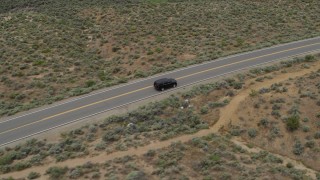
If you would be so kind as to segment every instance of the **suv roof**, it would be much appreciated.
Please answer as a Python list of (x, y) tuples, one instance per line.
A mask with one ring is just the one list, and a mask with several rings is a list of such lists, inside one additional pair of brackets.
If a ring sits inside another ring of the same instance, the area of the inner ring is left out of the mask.
[(174, 79), (170, 78), (161, 78), (163, 79), (159, 79), (154, 82), (156, 83), (160, 83), (167, 82), (176, 81)]

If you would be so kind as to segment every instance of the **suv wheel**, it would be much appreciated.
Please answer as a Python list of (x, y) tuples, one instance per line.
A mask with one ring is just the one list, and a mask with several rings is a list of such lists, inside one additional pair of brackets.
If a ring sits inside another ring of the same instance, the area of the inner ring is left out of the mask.
[(173, 84), (173, 88), (175, 88), (177, 85), (178, 84)]
[(161, 88), (161, 91), (164, 91), (164, 88)]

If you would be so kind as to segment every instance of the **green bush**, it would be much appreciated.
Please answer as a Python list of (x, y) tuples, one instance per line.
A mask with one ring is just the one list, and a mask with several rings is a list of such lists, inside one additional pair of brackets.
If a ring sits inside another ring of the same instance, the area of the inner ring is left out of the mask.
[(235, 87), (233, 88), (236, 89), (241, 89), (244, 83), (242, 82), (233, 82), (231, 86)]
[(126, 176), (126, 180), (145, 180), (147, 179), (145, 173), (141, 171), (132, 171)]
[(15, 159), (17, 154), (16, 152), (10, 152), (0, 157), (0, 165), (3, 165), (1, 166), (11, 164)]
[(315, 60), (315, 56), (311, 55), (306, 55), (305, 58), (306, 63), (307, 62), (311, 62)]
[(123, 128), (121, 127), (118, 127), (114, 128), (114, 130), (111, 130), (105, 133), (102, 138), (103, 140), (104, 141), (108, 143), (113, 142), (119, 140), (123, 132)]
[(93, 80), (89, 80), (85, 82), (85, 86), (87, 87), (91, 87), (95, 85), (97, 83)]
[(101, 175), (100, 176), (100, 172), (95, 172), (93, 173), (91, 178), (94, 179), (100, 179)]
[(308, 141), (305, 143), (305, 147), (311, 148), (311, 149), (315, 147), (315, 142), (311, 140), (312, 141)]
[(258, 126), (260, 126), (267, 127), (269, 124), (270, 123), (268, 119), (266, 118), (262, 118), (258, 124)]
[(291, 116), (286, 120), (286, 124), (287, 128), (289, 131), (293, 131), (299, 128), (300, 124), (300, 117), (297, 115), (293, 115)]
[(19, 162), (15, 164), (13, 168), (14, 170), (18, 171), (31, 167), (31, 164), (27, 162)]
[(152, 150), (148, 150), (148, 152), (144, 154), (144, 156), (149, 157), (154, 157), (156, 155), (156, 151), (151, 149)]
[(72, 179), (77, 179), (83, 175), (83, 172), (81, 168), (75, 168), (71, 170), (70, 171), (68, 175), (68, 177), (70, 177)]
[(310, 127), (308, 126), (304, 126), (302, 128), (304, 133), (305, 132), (309, 132), (310, 131)]
[(230, 132), (231, 135), (234, 136), (240, 136), (241, 132), (242, 131), (238, 128), (233, 128)]
[(292, 152), (296, 155), (301, 155), (304, 151), (304, 147), (301, 143), (300, 141), (296, 141), (293, 147), (293, 151)]
[(249, 137), (253, 138), (256, 137), (257, 133), (257, 130), (253, 128), (250, 128), (248, 131), (248, 133)]
[(286, 164), (286, 167), (289, 168), (293, 168), (294, 167), (292, 163), (291, 164), (290, 162)]
[(48, 152), (42, 152), (40, 153), (35, 155), (31, 158), (29, 162), (33, 165), (41, 165), (41, 164), (43, 160), (44, 159), (46, 158), (48, 154), (46, 153)]
[(276, 118), (282, 117), (281, 116), (280, 111), (278, 110), (272, 110), (271, 115), (272, 115)]
[(101, 142), (97, 144), (96, 143), (95, 150), (100, 151), (102, 151), (106, 149), (106, 143), (105, 142)]
[(46, 174), (48, 174), (49, 175), (51, 179), (60, 179), (65, 175), (68, 170), (68, 167), (58, 167), (54, 166), (56, 167), (50, 167), (50, 168), (46, 170)]
[(320, 139), (320, 131), (319, 131), (315, 133), (314, 136), (315, 139)]
[(26, 177), (29, 179), (36, 179), (40, 177), (41, 175), (39, 173), (35, 172), (30, 172), (28, 176)]
[(208, 107), (207, 106), (203, 106), (200, 110), (200, 113), (203, 114), (207, 114), (208, 112)]

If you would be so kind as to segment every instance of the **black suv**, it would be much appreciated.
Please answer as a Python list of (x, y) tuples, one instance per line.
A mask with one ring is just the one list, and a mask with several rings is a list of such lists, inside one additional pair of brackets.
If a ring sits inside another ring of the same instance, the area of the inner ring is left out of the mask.
[(165, 91), (163, 90), (170, 88), (174, 87), (173, 88), (177, 86), (177, 81), (175, 79), (171, 78), (161, 78), (163, 79), (156, 80), (154, 83), (154, 88), (157, 90)]

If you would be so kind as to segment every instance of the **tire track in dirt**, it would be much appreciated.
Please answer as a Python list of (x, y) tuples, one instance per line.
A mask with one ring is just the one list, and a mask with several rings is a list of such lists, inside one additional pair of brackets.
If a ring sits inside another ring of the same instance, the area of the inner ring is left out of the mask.
[[(133, 155), (140, 156), (146, 153), (150, 150), (161, 149), (170, 146), (172, 143), (181, 141), (183, 143), (191, 140), (196, 137), (206, 136), (213, 133), (217, 133), (221, 129), (231, 123), (232, 125), (232, 119), (237, 119), (235, 113), (239, 106), (242, 101), (248, 96), (252, 89), (258, 89), (264, 87), (270, 86), (274, 83), (278, 83), (286, 80), (289, 78), (293, 78), (301, 76), (316, 70), (320, 68), (320, 62), (313, 67), (308, 69), (304, 69), (291, 73), (282, 74), (278, 75), (273, 79), (264, 81), (263, 83), (259, 83), (246, 87), (242, 90), (231, 100), (229, 104), (224, 107), (220, 109), (220, 118), (213, 126), (208, 129), (202, 130), (196, 133), (189, 135), (183, 135), (169, 140), (152, 142), (145, 146), (136, 148), (132, 148), (126, 151), (115, 152), (110, 154), (104, 153), (95, 156), (82, 158), (78, 158), (56, 163), (50, 164), (44, 164), (44, 165), (23, 170), (22, 171), (9, 173), (2, 175), (2, 178), (6, 178), (10, 177), (19, 178), (27, 177), (30, 172), (38, 172), (43, 175), (49, 167), (54, 166), (62, 166), (74, 167), (77, 165), (81, 165), (87, 162), (96, 163), (103, 163), (109, 160), (129, 155)], [(272, 154), (282, 159), (283, 159), (284, 163), (292, 163), (296, 169), (305, 170), (310, 177), (316, 180), (316, 171), (307, 167), (300, 162), (285, 156), (277, 154), (271, 153)], [(263, 151), (263, 149), (257, 147), (255, 148), (248, 148), (242, 140), (232, 139), (231, 141), (236, 144), (239, 145), (250, 152), (256, 152)], [(246, 84), (250, 84), (249, 80)]]

